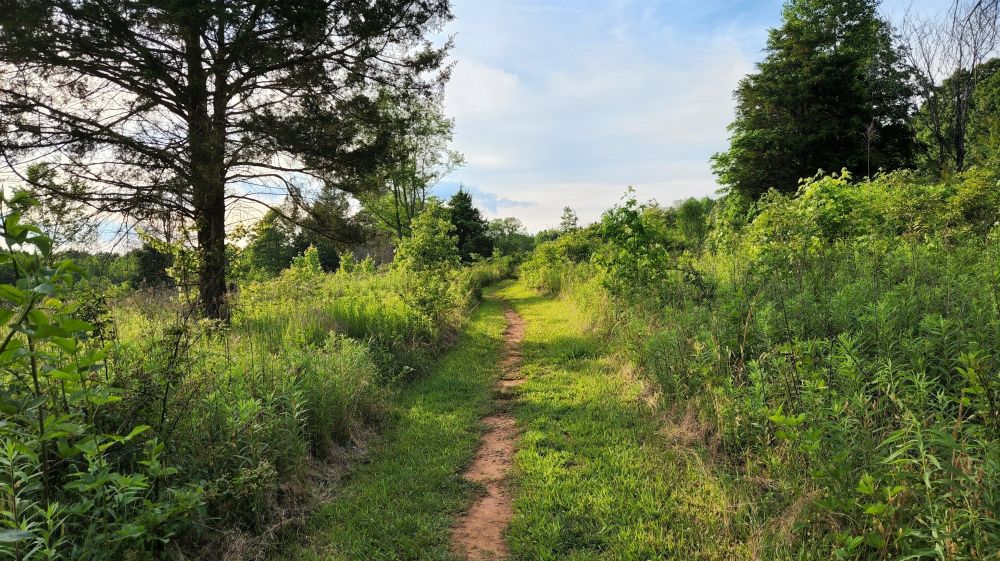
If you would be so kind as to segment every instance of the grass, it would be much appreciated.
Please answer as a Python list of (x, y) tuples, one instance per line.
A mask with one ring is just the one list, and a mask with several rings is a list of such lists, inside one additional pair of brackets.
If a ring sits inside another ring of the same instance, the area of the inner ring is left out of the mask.
[(528, 381), (520, 389), (520, 405), (516, 408), (518, 421), (523, 431), (516, 460), (516, 504), (509, 540), (514, 559), (546, 561), (685, 559), (730, 559), (749, 558), (741, 539), (728, 533), (730, 500), (696, 453), (670, 447), (655, 408), (643, 398), (644, 384), (626, 375), (612, 352), (595, 336), (588, 335), (588, 318), (569, 301), (542, 298), (520, 284), (506, 285), (500, 292), (527, 321), (523, 371)]
[[(687, 559), (749, 559), (743, 540), (729, 533), (730, 500), (698, 455), (668, 445), (656, 407), (645, 399), (643, 383), (627, 375), (612, 351), (588, 331), (588, 319), (570, 300), (541, 298), (521, 284), (505, 282), (492, 291), (515, 307), (529, 323), (523, 344), (525, 384), (519, 387), (519, 400), (512, 406), (522, 430), (514, 473), (515, 515), (507, 536), (514, 560), (544, 561)], [(426, 377), (405, 388), (396, 418), (370, 448), (370, 461), (357, 467), (335, 498), (315, 515), (299, 546), (286, 557), (297, 561), (372, 560), (452, 560), (448, 539), (454, 516), (470, 505), (478, 490), (460, 475), (472, 457), (481, 433), (480, 418), (489, 413), (504, 325), (501, 302), (490, 297), (477, 310), (456, 348)]]
[(308, 526), (304, 543), (289, 553), (287, 558), (304, 561), (319, 560), (450, 560), (449, 535), (453, 517), (471, 504), (477, 489), (461, 477), (462, 470), (471, 460), (481, 433), (479, 419), (490, 411), (493, 384), (497, 376), (504, 324), (501, 305), (496, 299), (487, 299), (476, 310), (456, 347), (443, 358), (430, 374), (403, 389), (395, 415), (384, 432), (369, 446), (367, 462), (357, 467), (334, 499), (320, 509)]

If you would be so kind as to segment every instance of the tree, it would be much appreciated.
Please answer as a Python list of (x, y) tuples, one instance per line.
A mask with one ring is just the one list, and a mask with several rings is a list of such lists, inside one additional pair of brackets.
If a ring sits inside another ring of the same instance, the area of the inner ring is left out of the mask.
[(98, 225), (91, 217), (85, 205), (65, 197), (51, 196), (53, 190), (63, 190), (77, 193), (81, 186), (75, 182), (65, 185), (55, 185), (55, 174), (50, 166), (42, 164), (33, 164), (27, 168), (26, 173), (29, 197), (19, 199), (17, 211), (24, 217), (45, 232), (52, 244), (52, 252), (56, 254), (73, 246), (82, 246), (94, 242), (98, 235)]
[(504, 255), (510, 255), (530, 251), (534, 244), (534, 238), (528, 235), (522, 222), (514, 217), (492, 219), (488, 225), (488, 234), (496, 251)]
[(493, 244), (487, 233), (487, 223), (478, 209), (473, 206), (471, 195), (462, 188), (449, 200), (450, 219), (455, 228), (459, 253), (463, 262), (471, 262), (476, 255), (483, 257), (491, 256), (493, 250)]
[(451, 219), (451, 213), (441, 205), (439, 200), (431, 198), (423, 211), (414, 220), (412, 234), (399, 244), (393, 264), (395, 268), (418, 272), (438, 272), (454, 269), (459, 263), (458, 237), (454, 234), (456, 229)]
[(391, 131), (390, 157), (373, 173), (361, 179), (370, 185), (357, 191), (364, 193), (360, 198), (365, 212), (379, 229), (388, 232), (399, 241), (409, 235), (412, 221), (424, 209), (430, 188), (464, 162), (461, 154), (449, 149), (454, 123), (443, 115), (440, 100), (419, 100), (388, 104), (386, 111), (391, 117), (391, 125), (382, 124)]
[(889, 25), (877, 16), (877, 0), (789, 0), (783, 11), (783, 24), (769, 33), (765, 60), (757, 65), (757, 72), (742, 79), (736, 92), (736, 118), (730, 126), (730, 150), (713, 156), (713, 167), (721, 183), (733, 191), (755, 198), (772, 188), (787, 192), (797, 190), (799, 179), (815, 175), (819, 169), (834, 170), (847, 169), (859, 175), (866, 174), (868, 158), (873, 169), (895, 169), (910, 165), (914, 150), (913, 133), (909, 124), (912, 91), (900, 52), (893, 44)]
[(312, 246), (316, 249), (318, 259), (324, 271), (333, 272), (339, 268), (340, 251), (350, 244), (360, 241), (364, 234), (356, 216), (351, 215), (350, 201), (343, 191), (325, 186), (316, 200), (304, 205), (305, 211), (301, 218), (296, 215), (294, 211), (303, 206), (302, 204), (293, 207), (293, 218), (291, 222), (299, 226), (299, 237), (303, 240), (298, 244), (305, 247)]
[(294, 230), (294, 226), (283, 219), (275, 211), (268, 211), (254, 226), (250, 235), (250, 241), (243, 250), (241, 256), (251, 276), (274, 277), (291, 265), (293, 259), (309, 247), (309, 243)]
[(977, 92), (981, 83), (991, 78), (996, 72), (997, 64), (988, 62), (989, 57), (994, 55), (1000, 42), (997, 8), (977, 1), (956, 0), (942, 17), (922, 19), (911, 15), (903, 22), (902, 31), (909, 63), (913, 70), (916, 93), (920, 101), (914, 121), (919, 140), (925, 149), (920, 167), (939, 175), (964, 171), (970, 164), (969, 134), (976, 116)]
[(568, 233), (574, 231), (578, 228), (578, 217), (575, 211), (567, 205), (563, 210), (560, 223), (560, 231), (563, 233)]
[(171, 255), (160, 250), (152, 244), (147, 242), (133, 252), (135, 260), (135, 269), (131, 284), (136, 287), (158, 287), (169, 286), (173, 282), (166, 270), (173, 265), (173, 260)]
[(933, 95), (921, 103), (914, 120), (917, 137), (924, 149), (919, 158), (919, 168), (937, 176), (945, 176), (954, 172), (961, 172), (972, 166), (996, 161), (997, 131), (998, 106), (997, 87), (1000, 82), (1000, 59), (994, 59), (969, 70), (961, 69), (937, 86)]
[(199, 296), (205, 315), (225, 318), (226, 212), (236, 204), (263, 204), (277, 193), (298, 193), (328, 182), (354, 186), (342, 178), (370, 172), (386, 155), (388, 139), (377, 127), (380, 117), (379, 92), (387, 90), (400, 97), (421, 96), (438, 88), (446, 73), (439, 72), (448, 46), (434, 47), (426, 37), (451, 17), (449, 0), (356, 2), (345, 0), (307, 0), (300, 2), (267, 2), (259, 0), (161, 2), (150, 0), (0, 0), (0, 147), (17, 173), (29, 161), (45, 158), (58, 171), (88, 187), (84, 194), (55, 193), (85, 201), (99, 211), (139, 220), (149, 211), (170, 212), (195, 226), (200, 257)]

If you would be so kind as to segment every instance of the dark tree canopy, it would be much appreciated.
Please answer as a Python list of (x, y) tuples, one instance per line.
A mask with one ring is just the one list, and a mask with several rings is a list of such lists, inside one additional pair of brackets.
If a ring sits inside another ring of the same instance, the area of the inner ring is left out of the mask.
[(489, 257), (493, 252), (493, 244), (488, 231), (488, 224), (478, 209), (474, 207), (471, 195), (467, 192), (461, 189), (449, 200), (450, 219), (455, 228), (459, 253), (463, 262), (471, 262), (474, 256)]
[(890, 170), (911, 165), (914, 151), (913, 133), (909, 125), (912, 91), (900, 52), (894, 47), (889, 25), (877, 15), (877, 0), (791, 0), (785, 5), (782, 26), (770, 31), (765, 60), (758, 64), (757, 72), (744, 78), (735, 93), (737, 104), (736, 119), (730, 126), (730, 149), (712, 158), (720, 181), (732, 190), (755, 198), (772, 188), (787, 192), (797, 190), (799, 179), (815, 175), (818, 170), (838, 171), (844, 168), (861, 177), (882, 169)]
[(273, 201), (276, 194), (298, 194), (325, 183), (356, 185), (342, 178), (374, 170), (387, 151), (387, 136), (379, 133), (380, 95), (388, 90), (398, 97), (425, 95), (436, 89), (447, 73), (441, 71), (447, 46), (436, 48), (426, 37), (451, 17), (449, 0), (381, 0), (375, 3), (344, 0), (261, 1), (257, 0), (101, 0), (0, 0), (0, 149), (12, 169), (21, 171), (28, 161), (42, 160), (87, 190), (72, 194), (99, 211), (139, 221), (149, 214), (167, 212), (195, 226), (202, 265), (199, 277), (200, 300), (208, 316), (225, 317), (225, 245), (227, 214), (242, 205)]
[(993, 59), (969, 69), (958, 69), (930, 92), (930, 98), (923, 101), (915, 115), (914, 122), (917, 137), (923, 148), (918, 157), (920, 169), (935, 175), (942, 176), (978, 165), (994, 165), (1000, 162), (1000, 74), (1000, 59)]

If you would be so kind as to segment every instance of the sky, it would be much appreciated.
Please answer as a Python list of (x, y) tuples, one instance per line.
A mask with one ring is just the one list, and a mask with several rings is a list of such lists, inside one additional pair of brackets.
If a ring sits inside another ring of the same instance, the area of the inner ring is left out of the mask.
[[(596, 220), (604, 210), (618, 203), (631, 185), (639, 198), (666, 204), (691, 196), (712, 196), (718, 188), (710, 167), (710, 156), (727, 148), (727, 127), (733, 116), (732, 90), (762, 56), (768, 29), (780, 24), (781, 0), (453, 0), (454, 21), (443, 31), (456, 40), (451, 56), (455, 66), (445, 97), (445, 112), (456, 120), (454, 148), (463, 153), (467, 163), (434, 188), (438, 196), (451, 196), (462, 184), (487, 218), (517, 216), (531, 232), (558, 225), (563, 206), (573, 207), (583, 224)], [(948, 0), (885, 0), (882, 10), (891, 21), (909, 9), (925, 14), (939, 9)]]

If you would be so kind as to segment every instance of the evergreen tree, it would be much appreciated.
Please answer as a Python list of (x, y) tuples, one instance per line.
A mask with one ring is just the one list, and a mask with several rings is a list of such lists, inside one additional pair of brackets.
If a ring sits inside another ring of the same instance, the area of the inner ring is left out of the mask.
[(493, 251), (493, 245), (488, 233), (488, 225), (478, 209), (473, 206), (471, 194), (461, 189), (449, 200), (450, 219), (455, 228), (455, 235), (457, 236), (459, 253), (463, 262), (471, 262), (474, 255), (489, 257)]
[(909, 122), (912, 91), (900, 51), (894, 46), (889, 25), (877, 15), (877, 0), (790, 0), (784, 7), (782, 27), (770, 30), (765, 60), (758, 64), (757, 72), (744, 78), (735, 93), (737, 104), (736, 119), (730, 126), (730, 150), (713, 156), (713, 166), (723, 186), (755, 199), (771, 188), (794, 193), (800, 178), (815, 176), (818, 170), (835, 171), (845, 168), (860, 176), (879, 169), (893, 170), (912, 164), (915, 142)]
[[(86, 188), (72, 195), (99, 211), (142, 219), (149, 213), (168, 213), (196, 228), (199, 257), (198, 294), (206, 316), (226, 319), (226, 214), (235, 201), (262, 200), (295, 189), (290, 178), (308, 178), (315, 184), (342, 180), (372, 172), (388, 155), (390, 134), (378, 128), (384, 112), (377, 91), (389, 91), (399, 97), (427, 95), (438, 89), (447, 72), (442, 72), (447, 44), (439, 48), (430, 39), (451, 16), (449, 0), (315, 1), (296, 2), (191, 0), (180, 1), (118, 0), (83, 2), (77, 0), (0, 0), (0, 148), (6, 163), (20, 170), (44, 153), (57, 163), (57, 171)], [(36, 187), (62, 186), (61, 180)], [(235, 188), (253, 183), (256, 189)]]
[(578, 228), (578, 217), (575, 211), (571, 207), (567, 206), (563, 209), (560, 225), (560, 231), (563, 233), (568, 233), (574, 231)]
[(172, 256), (161, 251), (151, 243), (144, 243), (141, 247), (133, 252), (135, 259), (135, 270), (132, 285), (138, 287), (156, 287), (169, 286), (173, 282), (166, 270), (173, 264)]

